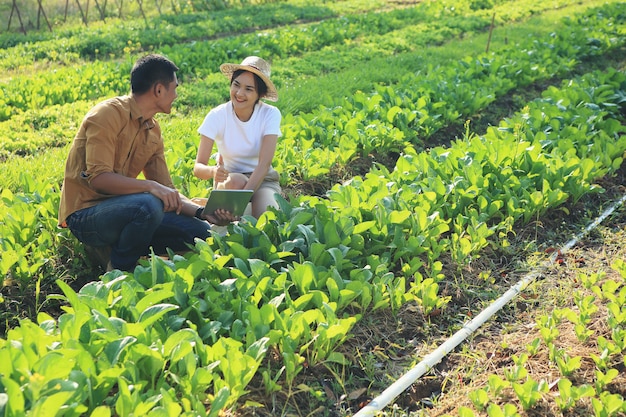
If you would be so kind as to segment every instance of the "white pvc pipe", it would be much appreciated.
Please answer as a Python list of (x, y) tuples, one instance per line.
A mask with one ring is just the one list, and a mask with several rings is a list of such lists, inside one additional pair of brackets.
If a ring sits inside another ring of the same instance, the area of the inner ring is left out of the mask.
[(529, 273), (516, 284), (470, 321), (466, 323), (463, 327), (415, 366), (354, 415), (356, 417), (373, 416), (385, 407), (419, 378), (426, 373), (442, 360), (448, 353), (454, 349), (512, 299), (522, 291), (544, 271), (559, 255), (564, 253), (572, 247), (587, 233), (596, 227), (626, 201), (626, 195), (624, 195), (581, 232), (562, 247), (560, 251), (555, 251), (549, 260), (543, 262), (536, 270)]

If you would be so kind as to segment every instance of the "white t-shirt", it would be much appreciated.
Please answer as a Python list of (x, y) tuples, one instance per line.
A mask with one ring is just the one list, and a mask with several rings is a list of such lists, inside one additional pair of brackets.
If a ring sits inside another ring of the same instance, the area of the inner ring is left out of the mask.
[(212, 109), (207, 115), (198, 130), (199, 133), (215, 141), (219, 153), (223, 158), (225, 169), (230, 172), (245, 173), (250, 173), (257, 167), (262, 140), (265, 135), (282, 135), (280, 128), (281, 114), (277, 108), (262, 101), (256, 104), (252, 117), (247, 122), (243, 122), (236, 117), (231, 100)]

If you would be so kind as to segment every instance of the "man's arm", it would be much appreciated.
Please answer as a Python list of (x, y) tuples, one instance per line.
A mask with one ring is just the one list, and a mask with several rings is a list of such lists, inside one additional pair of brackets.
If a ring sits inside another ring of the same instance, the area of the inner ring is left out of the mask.
[[(149, 192), (164, 202), (164, 212), (174, 211), (178, 214), (182, 214), (194, 218), (200, 206), (194, 203), (187, 197), (181, 194), (176, 190), (163, 185), (155, 181), (130, 178), (114, 173), (103, 173), (95, 177), (91, 182), (91, 186), (97, 191), (104, 194), (121, 195), (145, 192)], [(229, 211), (219, 210), (212, 216), (205, 216), (201, 218), (214, 224), (224, 225), (237, 220)]]
[[(181, 196), (176, 189), (169, 188), (155, 181), (138, 179), (126, 177), (122, 175), (110, 172), (98, 174), (89, 184), (99, 193), (114, 195), (124, 195), (144, 192), (148, 192), (163, 201), (165, 212), (174, 211), (179, 215), (183, 210), (183, 204)], [(184, 214), (193, 216), (195, 212), (191, 206), (192, 204), (189, 200)]]

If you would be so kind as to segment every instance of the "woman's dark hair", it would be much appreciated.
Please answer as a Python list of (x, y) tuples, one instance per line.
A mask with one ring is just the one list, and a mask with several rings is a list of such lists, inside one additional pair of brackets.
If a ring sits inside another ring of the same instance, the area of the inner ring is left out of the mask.
[(154, 54), (149, 54), (139, 59), (134, 65), (130, 73), (131, 93), (140, 95), (146, 92), (156, 84), (161, 83), (167, 86), (174, 80), (175, 73), (179, 68), (170, 60), (162, 55)]
[(231, 79), (231, 85), (235, 79), (240, 75), (245, 72), (249, 72), (254, 76), (255, 86), (260, 99), (267, 94), (268, 88), (264, 81), (256, 74), (252, 72), (248, 71), (244, 69), (240, 69), (233, 72)]

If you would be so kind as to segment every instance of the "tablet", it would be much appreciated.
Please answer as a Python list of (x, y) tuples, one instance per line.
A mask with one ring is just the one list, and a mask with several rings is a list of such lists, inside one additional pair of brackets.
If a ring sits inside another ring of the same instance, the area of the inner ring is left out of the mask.
[(215, 190), (215, 189), (210, 192), (209, 197), (202, 213), (205, 215), (211, 215), (218, 209), (223, 209), (229, 211), (234, 216), (238, 217), (242, 216), (254, 192), (251, 190)]

